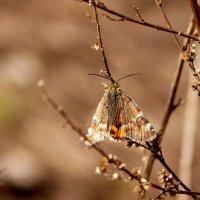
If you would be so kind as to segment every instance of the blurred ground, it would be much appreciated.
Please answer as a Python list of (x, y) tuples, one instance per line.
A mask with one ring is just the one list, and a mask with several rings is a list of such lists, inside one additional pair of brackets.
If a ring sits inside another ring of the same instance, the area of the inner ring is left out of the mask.
[[(10, 200), (15, 199), (47, 199), (58, 200), (65, 199), (82, 200), (86, 199), (105, 200), (109, 199), (124, 200), (136, 197), (133, 191), (134, 183), (115, 181), (108, 181), (104, 176), (94, 175), (94, 169), (101, 157), (91, 149), (87, 149), (84, 144), (79, 144), (79, 137), (67, 125), (64, 130), (60, 125), (63, 121), (53, 110), (48, 108), (41, 100), (36, 84), (39, 79), (45, 79), (46, 85), (53, 98), (64, 107), (71, 119), (86, 131), (103, 91), (102, 78), (86, 75), (90, 73), (98, 73), (103, 65), (100, 54), (89, 47), (96, 41), (96, 25), (87, 17), (85, 13), (93, 14), (92, 8), (85, 4), (71, 0), (45, 0), (41, 1), (33, 0), (0, 0), (0, 126), (0, 162), (2, 169), (0, 192), (0, 199)], [(131, 73), (139, 72), (144, 75), (128, 78), (120, 82), (122, 86), (143, 110), (156, 129), (159, 129), (177, 60), (178, 50), (169, 34), (131, 23), (110, 21), (104, 17), (101, 17), (104, 44), (113, 75), (118, 78)], [(181, 135), (184, 109), (184, 105), (176, 110), (171, 119), (162, 146), (168, 163), (178, 174), (178, 167)], [(145, 20), (156, 24), (165, 25), (153, 1), (121, 1), (104, 0), (105, 4), (118, 11), (136, 17), (133, 5), (138, 6)], [(164, 5), (173, 26), (176, 30), (185, 31), (190, 18), (191, 13), (188, 0), (166, 1)], [(104, 142), (105, 149), (118, 155), (127, 163), (129, 168), (141, 165), (141, 151), (137, 149), (126, 149), (122, 143)], [(200, 164), (198, 152), (196, 152), (194, 162), (193, 189), (198, 191), (200, 176), (198, 172)], [(185, 69), (178, 95), (184, 99), (188, 82), (189, 69)], [(154, 169), (159, 170), (160, 166), (156, 165)], [(153, 176), (156, 181), (157, 172)]]

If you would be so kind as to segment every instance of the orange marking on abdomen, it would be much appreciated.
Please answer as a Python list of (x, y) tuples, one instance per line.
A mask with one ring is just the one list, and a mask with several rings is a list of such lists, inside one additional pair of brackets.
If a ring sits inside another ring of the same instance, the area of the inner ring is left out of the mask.
[(121, 125), (119, 128), (114, 125), (112, 125), (110, 132), (111, 136), (115, 139), (124, 139), (125, 137), (125, 132), (123, 127)]

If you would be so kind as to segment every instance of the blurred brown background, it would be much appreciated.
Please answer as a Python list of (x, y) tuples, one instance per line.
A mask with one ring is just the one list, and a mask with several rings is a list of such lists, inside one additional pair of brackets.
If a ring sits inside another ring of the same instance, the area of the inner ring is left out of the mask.
[[(55, 101), (62, 105), (72, 120), (86, 131), (90, 123), (94, 112), (103, 92), (102, 79), (94, 76), (88, 76), (87, 73), (98, 73), (103, 65), (100, 53), (90, 48), (91, 44), (96, 41), (96, 25), (86, 16), (87, 12), (93, 16), (93, 9), (86, 4), (71, 0), (45, 0), (41, 1), (35, 0), (0, 0), (0, 7), (0, 157), (1, 171), (0, 199), (10, 200), (15, 199), (50, 199), (54, 200), (69, 199), (77, 200), (90, 199), (100, 200), (113, 199), (120, 200), (133, 199), (137, 197), (133, 190), (136, 182), (110, 181), (100, 175), (93, 174), (95, 167), (101, 158), (94, 150), (89, 149), (79, 142), (79, 136), (67, 126), (63, 129), (60, 125), (64, 122), (56, 112), (49, 108), (42, 102), (36, 84), (39, 79), (44, 78), (48, 90)], [(156, 129), (159, 129), (171, 83), (176, 66), (179, 51), (169, 34), (128, 22), (113, 22), (101, 16), (102, 33), (107, 57), (114, 77), (118, 78), (131, 73), (140, 72), (142, 76), (135, 76), (121, 81), (121, 85), (138, 104)], [(164, 154), (169, 165), (178, 173), (182, 131), (185, 104), (173, 113), (162, 145)], [(139, 7), (143, 16), (146, 21), (165, 26), (162, 18), (153, 1), (104, 0), (105, 4), (113, 9), (130, 16), (137, 17), (132, 5)], [(164, 2), (165, 9), (174, 28), (181, 31), (185, 32), (191, 15), (190, 6), (187, 0), (170, 1)], [(123, 143), (118, 143), (105, 141), (102, 145), (107, 152), (116, 153), (127, 164), (129, 169), (142, 165), (142, 151), (134, 148), (126, 149)], [(194, 157), (192, 186), (193, 190), (199, 190), (199, 185), (200, 176), (198, 172), (200, 164), (199, 154), (197, 146), (199, 143), (196, 135), (196, 148)], [(185, 67), (177, 97), (183, 97), (187, 104), (186, 93), (187, 89), (190, 84), (188, 80), (189, 69)], [(152, 176), (156, 182), (157, 170), (161, 169), (161, 165), (155, 165), (155, 172)], [(151, 193), (153, 198), (157, 193)]]

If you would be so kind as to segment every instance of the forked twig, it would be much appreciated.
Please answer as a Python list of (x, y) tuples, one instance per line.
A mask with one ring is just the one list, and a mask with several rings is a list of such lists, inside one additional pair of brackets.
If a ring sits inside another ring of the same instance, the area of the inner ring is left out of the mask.
[[(177, 68), (174, 78), (174, 82), (173, 80), (171, 91), (168, 100), (164, 117), (162, 123), (159, 133), (161, 137), (159, 144), (161, 143), (164, 133), (170, 117), (172, 113), (177, 106), (180, 104), (175, 104), (175, 97), (180, 79), (183, 67), (184, 61), (182, 58), (183, 48), (175, 34), (172, 34), (176, 44), (177, 45), (181, 52)], [(148, 156), (148, 157), (144, 167), (144, 175), (149, 181), (150, 176), (153, 166), (155, 159), (152, 154)], [(166, 23), (168, 28), (171, 30), (173, 30), (171, 25), (165, 12), (162, 5), (162, 0), (155, 0), (155, 2), (164, 19)], [(188, 39), (185, 43), (186, 46), (188, 42), (189, 44), (189, 40)], [(141, 195), (141, 198), (144, 198), (145, 194), (145, 192), (142, 197)], [(192, 30), (191, 32), (187, 32), (187, 33), (192, 34)]]
[[(200, 83), (200, 77), (198, 73), (196, 73), (196, 70), (193, 63), (194, 59), (190, 54), (192, 53), (188, 52), (187, 47), (189, 45), (183, 46), (182, 46), (177, 37), (175, 34), (172, 34), (176, 44), (182, 53), (182, 56), (184, 60), (188, 62), (191, 71), (192, 71), (194, 79), (198, 83)], [(195, 18), (195, 23), (198, 30), (198, 27), (200, 31), (200, 16), (196, 0), (190, 0), (194, 18)], [(166, 22), (167, 25), (170, 30), (174, 30), (173, 29), (166, 14), (162, 5), (162, 0), (155, 0), (155, 2), (161, 13)], [(200, 95), (200, 90), (198, 84), (197, 87), (193, 87), (194, 89), (194, 90), (198, 91), (198, 95)]]
[[(155, 0), (155, 2), (161, 13), (163, 17), (166, 22), (167, 26), (170, 30), (174, 30), (173, 29), (170, 23), (165, 11), (164, 10), (163, 6), (162, 5), (162, 0)], [(180, 50), (180, 51), (184, 51), (183, 50), (182, 46), (177, 37), (176, 34), (172, 33), (174, 34), (172, 34), (174, 39), (177, 46)]]
[[(159, 133), (161, 135), (161, 139), (163, 136), (165, 131), (170, 117), (175, 108), (177, 107), (175, 103), (175, 99), (176, 93), (180, 79), (184, 63), (183, 54), (183, 49), (180, 44), (177, 37), (173, 34), (175, 41), (178, 46), (181, 50), (181, 54), (180, 54), (176, 72), (174, 77), (174, 81), (172, 83), (171, 91), (169, 96), (167, 104), (166, 109), (161, 126)], [(147, 181), (150, 177), (154, 161), (155, 160), (153, 156), (151, 155), (150, 155), (147, 160), (146, 165), (144, 168), (145, 176), (147, 179)], [(162, 1), (160, 0), (155, 0), (155, 1), (161, 12), (167, 24), (169, 29), (172, 29), (172, 27), (162, 6)], [(188, 34), (192, 34), (194, 31), (195, 26), (193, 18), (192, 18), (187, 31)], [(193, 65), (193, 62), (189, 62), (190, 67), (194, 73), (194, 75), (196, 71)], [(183, 43), (183, 47), (186, 47), (189, 43), (189, 39), (185, 39)], [(199, 93), (198, 87), (196, 89)], [(197, 77), (196, 77), (198, 80), (199, 82), (198, 75)]]
[[(173, 33), (179, 36), (180, 36), (192, 39), (196, 41), (199, 41), (199, 39), (198, 37), (181, 32), (182, 31), (171, 30), (167, 28), (150, 23), (145, 21), (146, 22), (143, 22), (139, 20), (133, 19), (135, 18), (130, 17), (118, 12), (111, 9), (106, 6), (98, 1), (98, 3), (96, 3), (94, 2), (96, 7), (100, 9), (105, 11), (106, 12), (118, 17), (123, 20), (115, 20), (118, 21), (127, 21), (131, 22), (145, 26), (161, 31), (167, 32), (169, 33)], [(90, 0), (80, 0), (80, 2), (90, 3)]]
[[(164, 114), (163, 118), (159, 132), (159, 135), (161, 135), (161, 139), (160, 141), (161, 143), (162, 138), (164, 134), (169, 120), (173, 111), (174, 111), (175, 99), (178, 87), (180, 80), (181, 74), (183, 69), (184, 61), (182, 57), (182, 54), (179, 55), (178, 63), (171, 86), (171, 87)], [(151, 155), (150, 155), (147, 160), (146, 165), (144, 168), (145, 176), (148, 180), (149, 179), (152, 169), (154, 161), (155, 160), (153, 156)], [(192, 34), (194, 30), (195, 26), (194, 25), (193, 19), (191, 19), (187, 31), (188, 34)], [(183, 46), (185, 46), (189, 43), (189, 39), (186, 38), (183, 43)]]

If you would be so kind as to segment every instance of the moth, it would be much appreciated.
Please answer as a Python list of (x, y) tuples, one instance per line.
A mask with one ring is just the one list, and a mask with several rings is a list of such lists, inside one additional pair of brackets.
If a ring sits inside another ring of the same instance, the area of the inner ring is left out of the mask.
[(117, 81), (110, 84), (105, 84), (105, 91), (99, 103), (92, 120), (90, 127), (88, 129), (87, 139), (90, 141), (85, 144), (91, 145), (106, 139), (120, 141), (129, 140), (141, 143), (142, 142), (146, 142), (151, 141), (155, 139), (157, 135), (157, 133), (151, 124), (140, 109), (127, 93), (121, 88)]

